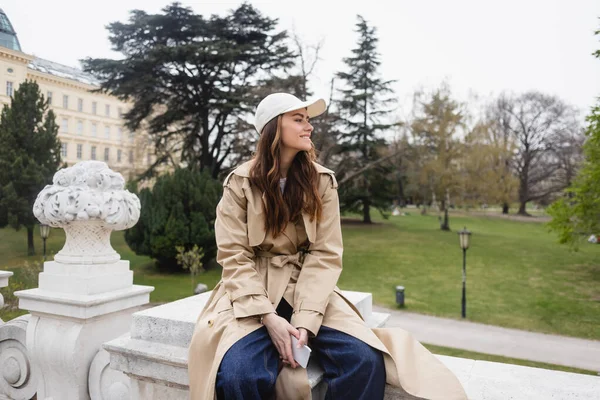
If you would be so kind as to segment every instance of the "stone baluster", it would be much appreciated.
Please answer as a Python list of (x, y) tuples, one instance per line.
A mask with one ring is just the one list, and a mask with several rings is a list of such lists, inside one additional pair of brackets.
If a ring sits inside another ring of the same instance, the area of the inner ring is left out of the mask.
[[(29, 310), (31, 315), (27, 328), (27, 349), (31, 355), (33, 371), (38, 378), (37, 399), (75, 399), (110, 398), (110, 393), (91, 395), (104, 385), (89, 382), (91, 376), (101, 379), (98, 353), (103, 343), (128, 332), (133, 313), (149, 302), (149, 294), (155, 288), (148, 286), (133, 285), (133, 272), (129, 268), (129, 261), (121, 260), (119, 254), (110, 246), (111, 231), (129, 229), (139, 220), (140, 204), (138, 197), (124, 189), (124, 179), (120, 174), (113, 171), (102, 161), (84, 161), (55, 173), (52, 185), (48, 185), (39, 193), (33, 208), (34, 215), (42, 223), (65, 230), (66, 240), (64, 247), (54, 256), (54, 260), (45, 262), (43, 271), (39, 276), (39, 287), (14, 293), (19, 297), (19, 308)], [(127, 379), (112, 387), (112, 391), (120, 398), (127, 398)], [(104, 387), (111, 388), (110, 382)]]

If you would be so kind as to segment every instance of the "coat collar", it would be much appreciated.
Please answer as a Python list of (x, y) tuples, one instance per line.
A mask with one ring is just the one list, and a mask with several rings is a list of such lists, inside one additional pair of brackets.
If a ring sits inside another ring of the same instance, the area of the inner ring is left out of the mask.
[[(250, 160), (240, 165), (235, 169), (231, 173), (244, 177), (249, 178), (250, 176), (250, 171), (253, 161), (254, 160)], [(334, 171), (331, 170), (313, 161), (313, 165), (314, 165), (318, 173), (334, 174)]]

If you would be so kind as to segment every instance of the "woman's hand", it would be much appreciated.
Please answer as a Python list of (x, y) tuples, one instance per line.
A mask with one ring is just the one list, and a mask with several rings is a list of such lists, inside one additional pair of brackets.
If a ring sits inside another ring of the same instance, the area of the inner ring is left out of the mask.
[(289, 364), (292, 368), (296, 368), (297, 364), (293, 358), (290, 334), (294, 335), (296, 338), (300, 339), (300, 332), (287, 322), (287, 320), (273, 313), (263, 316), (263, 323), (266, 327), (273, 343), (277, 349), (284, 363)]

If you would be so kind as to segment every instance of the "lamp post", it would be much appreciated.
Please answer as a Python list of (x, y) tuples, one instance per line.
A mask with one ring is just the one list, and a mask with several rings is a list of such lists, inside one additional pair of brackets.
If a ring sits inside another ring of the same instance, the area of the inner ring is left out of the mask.
[(462, 318), (466, 318), (466, 252), (469, 247), (469, 244), (471, 232), (464, 227), (463, 230), (459, 231), (458, 233), (460, 241), (460, 246), (463, 251), (463, 269), (462, 290)]
[(43, 259), (45, 262), (46, 258), (46, 239), (48, 238), (50, 231), (50, 225), (40, 224), (40, 234), (43, 240)]

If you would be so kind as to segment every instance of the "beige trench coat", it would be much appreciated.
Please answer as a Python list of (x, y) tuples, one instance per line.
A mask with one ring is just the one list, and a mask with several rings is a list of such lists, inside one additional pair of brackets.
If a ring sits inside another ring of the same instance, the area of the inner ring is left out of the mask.
[[(258, 190), (250, 186), (249, 175), (250, 161), (239, 166), (225, 178), (223, 196), (218, 205), (215, 231), (218, 248), (217, 261), (223, 268), (222, 279), (215, 287), (197, 321), (189, 349), (189, 364), (190, 398), (194, 400), (211, 400), (215, 398), (216, 375), (224, 354), (236, 342), (248, 334), (261, 327), (257, 315), (273, 311), (283, 296), (294, 309), (291, 321), (292, 326), (306, 328), (310, 335), (317, 335), (321, 325), (339, 330), (355, 337), (384, 353), (387, 384), (401, 388), (417, 398), (447, 400), (463, 400), (467, 397), (459, 381), (442, 363), (407, 332), (398, 328), (369, 329), (359, 313), (341, 293), (336, 284), (342, 269), (342, 240), (336, 179), (333, 172), (315, 163), (320, 179), (319, 188), (323, 204), (323, 219), (318, 223), (305, 214), (297, 224), (289, 223), (283, 233), (276, 238), (264, 230), (263, 207), (264, 196)], [(285, 366), (276, 380), (276, 399), (311, 399), (306, 370), (300, 367), (295, 369)], [(298, 249), (307, 244), (309, 252), (303, 258)]]

